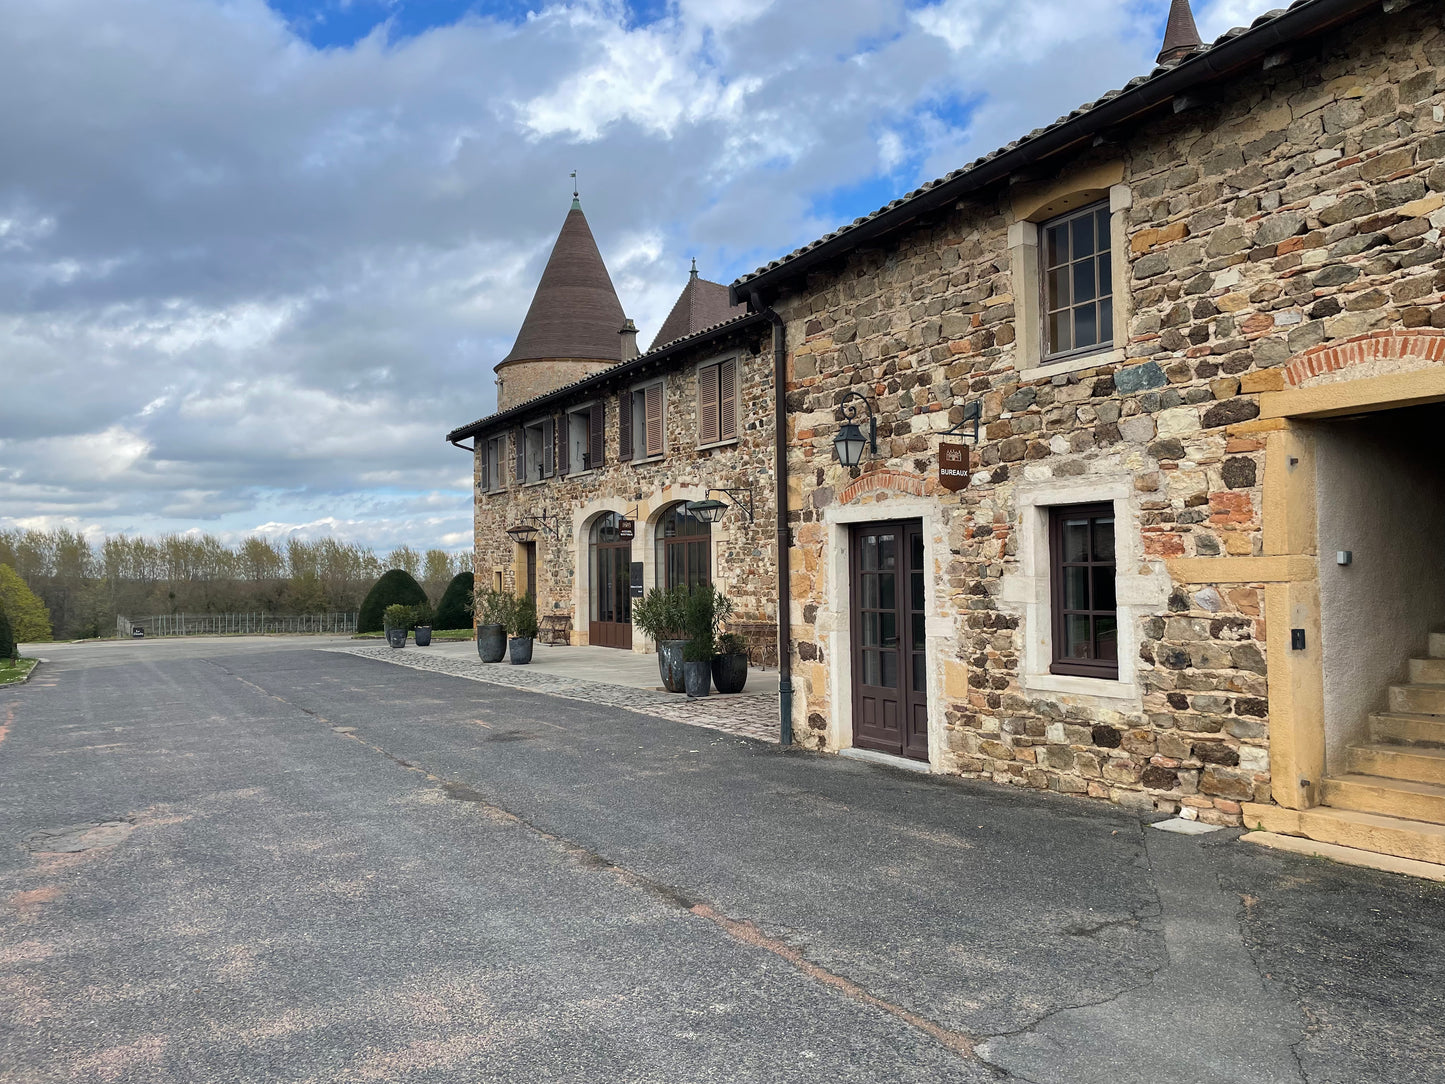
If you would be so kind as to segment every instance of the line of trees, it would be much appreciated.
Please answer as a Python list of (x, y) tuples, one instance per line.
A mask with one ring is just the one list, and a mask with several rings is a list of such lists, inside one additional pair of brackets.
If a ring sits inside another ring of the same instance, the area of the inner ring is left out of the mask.
[(67, 638), (113, 634), (117, 615), (141, 617), (167, 613), (232, 613), (263, 612), (285, 614), (356, 612), (370, 588), (387, 569), (402, 568), (422, 584), (435, 606), (454, 574), (472, 569), (472, 556), (431, 549), (421, 552), (404, 545), (380, 557), (372, 549), (328, 538), (311, 541), (292, 539), (280, 544), (254, 535), (231, 547), (207, 534), (175, 534), (154, 538), (124, 535), (107, 536), (94, 541), (80, 533), (58, 530), (0, 530), (0, 565), (8, 565), (46, 605), (56, 637)]

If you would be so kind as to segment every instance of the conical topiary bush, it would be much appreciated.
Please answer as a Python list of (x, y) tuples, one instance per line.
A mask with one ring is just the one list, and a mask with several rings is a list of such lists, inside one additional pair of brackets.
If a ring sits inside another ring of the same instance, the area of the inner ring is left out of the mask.
[(403, 569), (392, 569), (381, 576), (363, 601), (358, 617), (358, 633), (377, 632), (383, 631), (383, 615), (386, 607), (395, 604), (413, 606), (428, 602), (426, 593), (414, 578)]
[(471, 629), (473, 625), (472, 602), (472, 593), (474, 589), (474, 573), (464, 572), (456, 575), (449, 583), (442, 596), (435, 613), (433, 624), (434, 630), (450, 630)]

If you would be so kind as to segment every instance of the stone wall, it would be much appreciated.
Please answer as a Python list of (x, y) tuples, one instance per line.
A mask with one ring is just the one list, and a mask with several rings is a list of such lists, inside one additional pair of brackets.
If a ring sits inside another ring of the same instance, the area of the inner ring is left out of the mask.
[[(753, 355), (750, 347), (721, 354), (698, 353), (676, 359), (665, 376), (666, 393), (664, 415), (667, 454), (660, 459), (635, 464), (618, 460), (618, 395), (615, 389), (605, 394), (605, 465), (599, 469), (521, 486), (512, 484), (513, 456), (508, 425), (504, 470), (508, 485), (497, 493), (478, 495), (474, 522), (477, 583), (491, 585), (498, 573), (506, 590), (516, 591), (526, 567), (518, 564), (518, 547), (505, 530), (531, 515), (559, 525), (559, 539), (538, 531), (538, 617), (570, 621), (572, 643), (587, 644), (590, 570), (578, 564), (586, 561), (592, 525), (602, 513), (613, 510), (637, 521), (632, 560), (644, 562), (647, 588), (660, 585), (654, 565), (654, 529), (663, 512), (677, 501), (702, 500), (710, 487), (752, 492), (754, 518), (751, 523), (741, 509), (733, 508), (712, 528), (714, 581), (734, 601), (736, 622), (744, 627), (755, 662), (776, 661), (776, 547), (773, 425), (773, 362), (768, 335), (761, 354)], [(740, 423), (737, 441), (699, 450), (697, 446), (697, 365), (725, 356), (738, 357)], [(634, 638), (634, 650), (651, 650), (640, 635)], [(494, 431), (477, 437), (480, 445)]]
[[(1127, 272), (1130, 338), (1107, 363), (1072, 362), (1022, 381), (1015, 365), (1016, 292), (1039, 287), (1015, 279), (1009, 256), (1012, 193), (996, 189), (883, 246), (857, 251), (776, 304), (788, 322), (793, 609), (799, 741), (817, 748), (847, 741), (836, 673), (847, 584), (823, 556), (845, 518), (913, 515), (923, 494), (936, 577), (929, 636), (934, 768), (1238, 824), (1241, 801), (1269, 800), (1269, 704), (1261, 584), (1172, 582), (1171, 559), (1262, 555), (1263, 447), (1276, 422), (1260, 419), (1259, 394), (1313, 379), (1349, 379), (1349, 358), (1371, 373), (1370, 337), (1445, 327), (1445, 164), (1445, 38), (1438, 4), (1418, 4), (1392, 16), (1373, 15), (1281, 66), (1241, 77), (1228, 90), (1061, 164), (1057, 180), (1122, 166)], [(1030, 672), (1029, 596), (1038, 587), (1029, 523), (1040, 493), (1065, 492), (1082, 502), (1123, 484), (1121, 530), (1136, 558), (1135, 608), (1122, 640), (1133, 644), (1131, 689), (1092, 691)], [(936, 434), (958, 421), (968, 400), (982, 401), (983, 422), (972, 485), (959, 496), (936, 491)], [(858, 389), (876, 400), (881, 451), (858, 471), (841, 469), (831, 448), (845, 391)], [(1439, 365), (1440, 351), (1410, 348), (1386, 352), (1397, 367)], [(844, 492), (859, 475), (892, 473), (889, 484)]]
[(534, 398), (551, 392), (618, 364), (615, 360), (556, 358), (552, 359), (519, 360), (500, 364), (495, 369), (498, 379), (498, 411), (504, 411)]

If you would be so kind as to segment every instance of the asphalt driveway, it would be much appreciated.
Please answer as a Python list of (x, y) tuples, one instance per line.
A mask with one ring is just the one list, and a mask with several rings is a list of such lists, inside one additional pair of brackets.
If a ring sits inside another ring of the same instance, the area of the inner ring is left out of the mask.
[(32, 684), (0, 694), (0, 1081), (724, 1081), (1345, 1082), (1445, 1081), (1445, 886), (1256, 849), (1226, 834), (1175, 838), (1099, 804), (933, 778), (798, 752), (659, 719), (315, 650), (314, 642), (258, 639), (57, 647)]

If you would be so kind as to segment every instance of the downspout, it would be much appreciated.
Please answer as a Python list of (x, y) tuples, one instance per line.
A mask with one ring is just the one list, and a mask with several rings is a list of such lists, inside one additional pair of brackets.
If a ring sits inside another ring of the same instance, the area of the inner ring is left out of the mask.
[(780, 745), (785, 748), (793, 745), (793, 691), (791, 677), (791, 633), (790, 534), (788, 524), (788, 493), (786, 405), (786, 323), (772, 307), (762, 308), (760, 296), (755, 291), (751, 299), (753, 309), (768, 317), (773, 326), (774, 382), (775, 499), (777, 540), (779, 690), (780, 700)]

